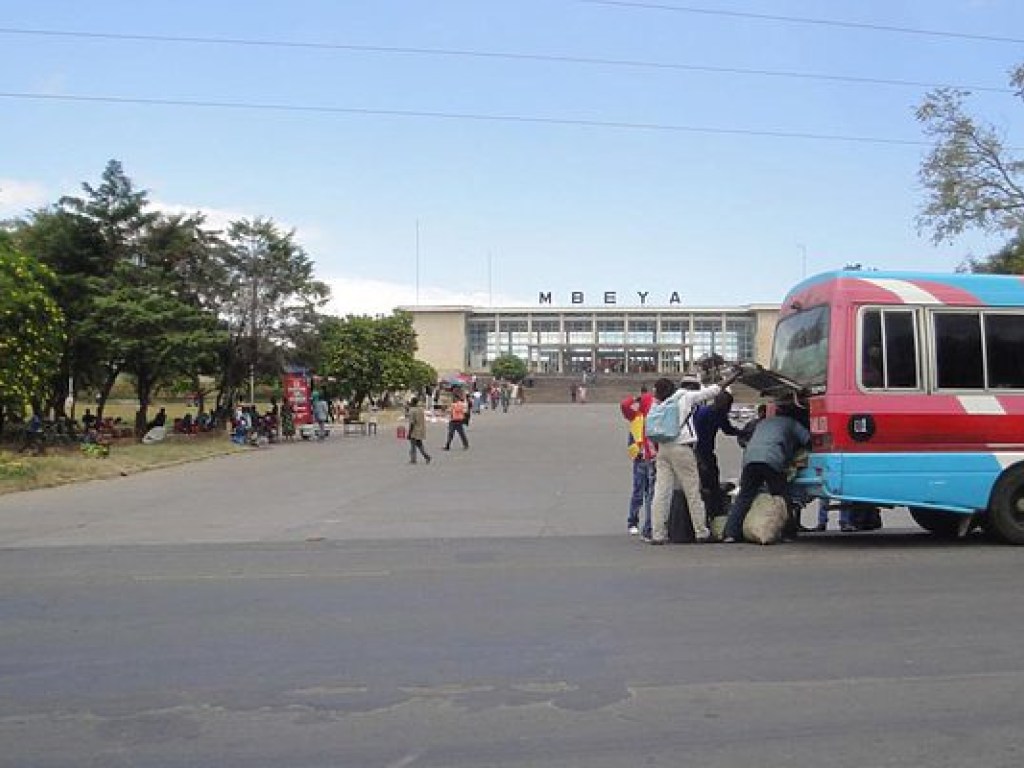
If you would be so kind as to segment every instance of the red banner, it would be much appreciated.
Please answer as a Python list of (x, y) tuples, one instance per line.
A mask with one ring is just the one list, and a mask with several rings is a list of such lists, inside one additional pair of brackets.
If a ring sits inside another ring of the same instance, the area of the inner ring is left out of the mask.
[(283, 385), (284, 395), (292, 406), (294, 414), (294, 422), (296, 426), (312, 423), (312, 412), (310, 384), (305, 375), (300, 373), (285, 373), (283, 377)]

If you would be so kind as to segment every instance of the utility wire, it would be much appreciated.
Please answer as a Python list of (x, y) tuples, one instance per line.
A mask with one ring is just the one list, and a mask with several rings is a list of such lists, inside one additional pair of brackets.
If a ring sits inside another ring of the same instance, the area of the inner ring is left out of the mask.
[(931, 146), (927, 141), (909, 139), (788, 131), (745, 129), (690, 125), (532, 116), (367, 108), (270, 103), (216, 101), (88, 95), (52, 94), (33, 92), (0, 92), (0, 98), (15, 100), (178, 107), (235, 110), (331, 114), (409, 118), (427, 118), (457, 121), (498, 122), (624, 130), (634, 130), (824, 141), (897, 146)]
[(209, 45), (345, 51), (382, 54), (472, 58), (566, 64), (575, 64), (627, 68), (680, 71), (811, 80), (860, 84), (920, 88), (952, 88), (977, 92), (1014, 93), (1012, 88), (955, 84), (817, 73), (715, 66), (683, 63), (610, 58), (461, 49), (383, 46), (279, 40), (114, 33), (43, 29), (0, 27), (0, 34), (65, 38)]
[(581, 2), (598, 5), (649, 10), (655, 10), (714, 16), (751, 19), (765, 21), (824, 26), (879, 32), (895, 33), (990, 42), (1020, 44), (1024, 43), (1024, 38), (977, 34), (860, 22), (795, 16), (778, 15), (705, 8), (631, 0), (578, 0)]

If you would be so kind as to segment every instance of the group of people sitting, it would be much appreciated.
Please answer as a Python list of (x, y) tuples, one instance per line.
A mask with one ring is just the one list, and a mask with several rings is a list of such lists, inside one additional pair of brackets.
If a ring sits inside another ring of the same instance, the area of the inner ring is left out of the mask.
[(231, 419), (231, 441), (237, 444), (258, 446), (265, 443), (276, 442), (278, 437), (279, 412), (276, 400), (272, 399), (270, 409), (261, 414), (255, 405), (237, 405)]

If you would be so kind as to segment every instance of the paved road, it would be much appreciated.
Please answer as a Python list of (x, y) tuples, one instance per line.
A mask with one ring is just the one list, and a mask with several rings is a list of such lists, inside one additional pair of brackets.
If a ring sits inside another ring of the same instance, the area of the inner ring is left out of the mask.
[(1022, 550), (979, 542), (941, 544), (899, 520), (882, 534), (826, 535), (779, 547), (646, 547), (625, 535), (621, 503), (629, 481), (617, 413), (609, 406), (532, 407), (508, 414), (483, 414), (471, 427), (471, 451), (438, 452), (431, 467), (404, 465), (403, 445), (389, 435), (286, 446), (102, 483), (0, 497), (0, 766), (794, 766), (1018, 766), (1024, 749), (1024, 611), (1016, 582)]

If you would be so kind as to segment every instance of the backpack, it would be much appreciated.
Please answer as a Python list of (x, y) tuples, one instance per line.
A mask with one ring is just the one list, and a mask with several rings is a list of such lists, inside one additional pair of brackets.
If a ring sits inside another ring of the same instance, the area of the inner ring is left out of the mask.
[(679, 435), (681, 428), (678, 400), (666, 400), (652, 405), (646, 417), (646, 437), (654, 443), (666, 443), (674, 441)]

